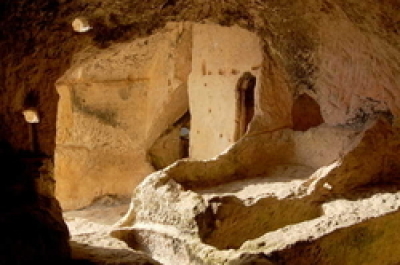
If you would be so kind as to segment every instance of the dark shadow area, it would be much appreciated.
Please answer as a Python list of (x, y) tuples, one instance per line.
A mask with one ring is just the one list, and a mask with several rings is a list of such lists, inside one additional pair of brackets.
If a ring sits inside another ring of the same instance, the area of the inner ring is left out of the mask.
[(72, 241), (71, 243), (72, 255), (72, 259), (70, 262), (71, 265), (87, 265), (91, 264), (102, 265), (116, 265), (124, 264), (147, 265), (161, 265), (159, 263), (143, 253), (134, 250), (122, 249), (116, 249), (99, 247), (91, 246)]
[(68, 239), (69, 235), (68, 230), (62, 219), (61, 210), (56, 200), (50, 196), (53, 183), (47, 183), (48, 173), (44, 165), (47, 158), (34, 153), (28, 152), (15, 152), (7, 143), (0, 143), (0, 167), (2, 171), (2, 184), (0, 187), (0, 225), (3, 229), (0, 247), (0, 264), (32, 264), (32, 262), (39, 262), (39, 264), (58, 264), (60, 261), (69, 257), (69, 252)]
[(294, 102), (292, 109), (292, 114), (293, 130), (298, 131), (305, 131), (313, 127), (315, 127), (323, 123), (324, 123), (319, 104), (312, 98), (308, 94), (303, 94), (298, 96)]
[(235, 135), (235, 139), (236, 141), (244, 135), (248, 128), (248, 126), (252, 119), (254, 115), (255, 109), (255, 95), (256, 77), (249, 72), (245, 72), (239, 79), (236, 86), (236, 122), (237, 120)]
[(266, 198), (262, 199), (250, 206), (246, 206), (243, 201), (234, 196), (226, 196), (211, 199), (209, 207), (204, 214), (199, 216), (196, 220), (200, 231), (200, 236), (203, 242), (219, 249), (238, 249), (245, 241), (257, 238), (267, 233), (289, 225), (313, 219), (318, 217), (322, 214), (320, 206), (303, 199), (292, 200), (288, 199), (281, 200), (274, 198)]
[(187, 112), (173, 124), (154, 142), (153, 146), (149, 149), (148, 154), (148, 158), (153, 167), (157, 170), (163, 169), (178, 160), (189, 156), (189, 148), (190, 126), (190, 121), (191, 117), (189, 112)]

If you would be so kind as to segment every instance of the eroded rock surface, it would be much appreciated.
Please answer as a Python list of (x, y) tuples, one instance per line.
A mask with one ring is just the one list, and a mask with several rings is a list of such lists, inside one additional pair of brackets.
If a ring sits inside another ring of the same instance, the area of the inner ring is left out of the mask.
[[(204, 25), (194, 24), (193, 29), (192, 70), (188, 82), (189, 103), (191, 115), (190, 157), (194, 159), (209, 159), (219, 154), (236, 142), (244, 134), (251, 119), (240, 124), (242, 117), (246, 115), (246, 105), (244, 97), (245, 90), (251, 93), (252, 104), (247, 104), (248, 111), (255, 112), (254, 101), (255, 94), (259, 92), (263, 57), (260, 39), (253, 33), (239, 27), (223, 27), (216, 25)], [(252, 88), (248, 88), (250, 80), (246, 80), (246, 74), (253, 78)]]
[[(89, 34), (96, 45), (80, 50), (71, 62), (72, 66), (56, 83), (60, 97), (57, 122), (56, 175), (59, 182), (57, 195), (65, 209), (78, 208), (88, 204), (97, 197), (107, 194), (127, 194), (148, 174), (186, 156), (196, 159), (209, 159), (223, 152), (248, 132), (270, 131), (286, 128), (303, 131), (324, 123), (334, 126), (347, 124), (358, 125), (377, 113), (397, 117), (397, 93), (399, 69), (397, 62), (400, 56), (393, 33), (391, 8), (396, 9), (398, 5), (390, 1), (383, 4), (369, 2), (371, 17), (361, 19), (358, 15), (365, 8), (355, 3), (350, 5), (340, 1), (296, 3), (289, 9), (284, 4), (273, 1), (266, 3), (247, 1), (230, 1), (214, 5), (195, 1), (186, 11), (175, 15), (176, 20), (199, 21), (203, 23), (181, 22), (167, 24), (169, 14), (182, 5), (184, 0), (165, 5), (151, 4), (159, 7), (160, 16), (149, 27), (157, 30), (148, 34), (136, 33), (144, 37), (130, 40), (124, 38), (136, 24), (126, 10), (118, 9), (122, 3), (104, 4), (102, 11), (86, 18), (94, 25)], [(189, 148), (172, 128), (186, 111), (190, 111)], [(138, 4), (134, 11), (142, 10), (145, 19), (156, 15)], [(107, 15), (114, 7), (121, 18), (115, 19), (116, 13)], [(111, 43), (119, 39), (118, 33), (125, 43)], [(105, 33), (102, 40), (101, 29)], [(383, 16), (391, 18), (384, 21)]]
[[(0, 99), (1, 140), (9, 143), (14, 151), (26, 151), (35, 146), (51, 162), (55, 146), (58, 95), (53, 83), (63, 75), (58, 88), (61, 101), (58, 157), (65, 157), (64, 162), (56, 162), (56, 171), (67, 181), (56, 185), (65, 191), (65, 207), (80, 207), (100, 195), (111, 192), (126, 193), (153, 169), (146, 157), (150, 148), (167, 161), (176, 156), (159, 147), (166, 137), (178, 138), (177, 130), (170, 134), (171, 125), (188, 109), (180, 102), (190, 71), (192, 80), (201, 79), (190, 66), (203, 66), (201, 56), (189, 60), (193, 34), (185, 34), (187, 28), (166, 26), (168, 21), (193, 22), (200, 28), (214, 30), (222, 35), (207, 34), (214, 41), (222, 36), (238, 46), (238, 36), (258, 54), (262, 51), (259, 69), (247, 49), (228, 50), (239, 55), (232, 58), (221, 51), (209, 53), (218, 57), (210, 64), (218, 70), (212, 81), (218, 88), (220, 83), (245, 92), (237, 97), (251, 107), (236, 106), (235, 111), (246, 110), (237, 116), (238, 130), (209, 136), (213, 141), (234, 135), (237, 145), (226, 151), (227, 141), (214, 143), (216, 150), (201, 158), (211, 158), (224, 148), (226, 153), (208, 161), (181, 161), (165, 170), (151, 175), (135, 192), (132, 210), (121, 223), (121, 231), (115, 233), (133, 246), (140, 247), (169, 264), (225, 264), (294, 264), (333, 264), (350, 259), (355, 264), (390, 264), (398, 262), (397, 249), (396, 221), (398, 202), (397, 130), (399, 113), (399, 1), (358, 0), (258, 1), (235, 0), (215, 1), (189, 0), (49, 1), (5, 0), (0, 3), (1, 42)], [(67, 237), (53, 193), (52, 178), (29, 179), (4, 177), (9, 181), (4, 187), (5, 224), (11, 226), (3, 244), (6, 263), (34, 257), (65, 257)], [(21, 111), (36, 107), (41, 121), (36, 125), (38, 138), (33, 142)], [(78, 17), (86, 17), (93, 28), (83, 35), (72, 30), (71, 22)], [(143, 125), (129, 107), (138, 101), (149, 105), (138, 108), (138, 116), (148, 115), (149, 124)], [(236, 64), (244, 72), (236, 73), (236, 66), (227, 77), (224, 69)], [(175, 36), (171, 42), (157, 39), (162, 34)], [(144, 145), (129, 144), (138, 134)], [(144, 58), (124, 58), (125, 53), (139, 55)], [(27, 252), (23, 257), (14, 255), (20, 248)], [(242, 61), (252, 63), (243, 67), (234, 60)], [(383, 117), (375, 126), (368, 121)], [(214, 105), (210, 112), (224, 113)], [(31, 227), (40, 227), (41, 233), (32, 232)], [(145, 97), (144, 89), (156, 88)], [(21, 215), (26, 223), (19, 231)], [(37, 95), (37, 100), (29, 102), (30, 95)], [(9, 203), (10, 198), (15, 198), (16, 206)], [(163, 78), (149, 78), (150, 73)], [(226, 99), (234, 97), (228, 90)], [(159, 167), (169, 164), (163, 160)], [(202, 43), (209, 47), (219, 45)]]
[[(166, 169), (152, 174), (145, 179), (134, 192), (130, 211), (119, 223), (113, 234), (134, 248), (145, 250), (158, 260), (166, 264), (295, 264), (336, 264), (351, 257), (349, 264), (391, 264), (400, 260), (398, 256), (379, 255), (389, 234), (393, 234), (392, 244), (398, 240), (397, 231), (375, 226), (386, 221), (392, 223), (400, 205), (398, 189), (399, 162), (397, 153), (399, 141), (397, 122), (399, 115), (397, 97), (400, 79), (398, 39), (382, 20), (384, 15), (395, 21), (392, 11), (399, 7), (394, 2), (372, 5), (367, 12), (364, 5), (337, 1), (294, 3), (289, 13), (282, 2), (271, 1), (267, 3), (255, 2), (255, 27), (261, 29), (258, 33), (265, 45), (255, 93), (254, 113), (246, 134), (219, 156), (204, 161), (188, 160), (179, 161)], [(196, 57), (207, 78), (208, 70)], [(190, 80), (195, 80), (196, 72), (192, 72)], [(371, 16), (360, 17), (365, 11)]]
[[(301, 257), (304, 262), (330, 264), (346, 259), (346, 250), (356, 257), (353, 262), (364, 260), (363, 256), (372, 251), (378, 256), (383, 244), (379, 236), (367, 238), (371, 245), (357, 245), (357, 253), (351, 244), (337, 252), (331, 250), (345, 236), (341, 230), (350, 227), (348, 237), (357, 237), (357, 226), (365, 227), (366, 233), (391, 233), (383, 228), (375, 228), (368, 224), (382, 221), (366, 221), (378, 217), (383, 220), (393, 218), (388, 213), (395, 213), (400, 207), (397, 172), (399, 164), (396, 153), (399, 147), (398, 129), (393, 129), (389, 123), (379, 120), (368, 123), (361, 129), (320, 126), (305, 132), (287, 130), (245, 137), (226, 154), (207, 162), (183, 161), (165, 170), (150, 175), (135, 191), (130, 213), (121, 220), (113, 235), (127, 242), (131, 247), (143, 249), (165, 264), (172, 264), (178, 261), (186, 264), (248, 264), (253, 259), (260, 259), (259, 254), (263, 253), (265, 262), (269, 261), (273, 264), (289, 264), (296, 261), (296, 248), (311, 251), (321, 248), (320, 256)], [(247, 153), (247, 149), (251, 150), (252, 142), (257, 143), (258, 154), (264, 163), (254, 164), (251, 159), (238, 158), (246, 152), (246, 158), (254, 156), (254, 152)], [(373, 259), (386, 264), (400, 257), (392, 257), (383, 257)], [(336, 148), (326, 151), (326, 144)], [(339, 238), (332, 242), (324, 238)], [(398, 238), (396, 232), (392, 230), (394, 238)], [(277, 150), (291, 150), (285, 153)], [(280, 259), (288, 263), (279, 263)], [(313, 161), (312, 157), (320, 158)]]
[[(170, 25), (162, 31), (148, 38), (136, 40), (130, 43), (119, 44), (99, 54), (99, 50), (94, 48), (77, 55), (74, 65), (57, 83), (60, 99), (57, 126), (57, 145), (55, 153), (55, 173), (58, 184), (56, 194), (64, 209), (75, 209), (87, 205), (97, 197), (108, 194), (129, 195), (131, 191), (143, 178), (154, 170), (147, 157), (148, 151), (154, 143), (168, 128), (182, 117), (188, 109), (187, 88), (187, 76), (191, 69), (190, 60), (191, 35), (189, 25), (181, 24)], [(173, 147), (180, 148), (178, 135)]]
[(110, 237), (109, 233), (112, 229), (112, 225), (125, 213), (129, 205), (129, 199), (115, 196), (103, 196), (97, 200), (91, 205), (78, 210), (69, 211), (65, 211), (63, 215), (71, 234), (71, 264), (86, 264), (109, 265), (116, 264), (155, 265), (160, 265), (155, 261), (147, 255), (145, 253), (131, 249), (122, 241)]

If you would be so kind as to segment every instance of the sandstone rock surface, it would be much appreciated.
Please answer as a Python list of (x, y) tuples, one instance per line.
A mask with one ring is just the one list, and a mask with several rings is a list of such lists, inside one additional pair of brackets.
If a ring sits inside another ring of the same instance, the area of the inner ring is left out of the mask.
[(87, 264), (110, 265), (124, 264), (147, 265), (161, 265), (142, 252), (131, 249), (122, 241), (110, 237), (109, 233), (113, 225), (126, 211), (129, 205), (129, 199), (115, 196), (103, 196), (90, 205), (82, 209), (69, 211), (65, 211), (63, 215), (71, 234), (71, 264)]
[(58, 82), (58, 89), (60, 96), (55, 158), (55, 176), (58, 183), (56, 194), (64, 209), (74, 209), (87, 205), (97, 197), (108, 194), (128, 195), (143, 178), (154, 170), (147, 159), (147, 153), (153, 144), (171, 124), (175, 123), (188, 109), (187, 91), (187, 76), (190, 70), (190, 49), (191, 45), (188, 24), (171, 24), (167, 28), (151, 37), (117, 45), (100, 54), (97, 49), (88, 50), (78, 56), (73, 66)]
[[(254, 97), (259, 91), (263, 57), (260, 39), (253, 33), (238, 27), (223, 27), (216, 25), (193, 25), (192, 70), (188, 82), (189, 103), (191, 115), (190, 157), (194, 159), (209, 159), (219, 154), (236, 142), (240, 134), (243, 135), (246, 128), (240, 129), (240, 116), (245, 114), (240, 105), (246, 104), (239, 98), (246, 88), (240, 83), (241, 77), (247, 73), (254, 79), (253, 87), (247, 89), (252, 93), (253, 107), (252, 112), (254, 112), (254, 101), (259, 99)], [(247, 128), (247, 123), (242, 126)]]
[[(140, 247), (171, 264), (222, 263), (241, 264), (333, 264), (395, 264), (399, 262), (397, 225), (398, 205), (398, 139), (400, 51), (398, 14), (400, 9), (398, 0), (253, 1), (241, 0), (209, 1), (195, 0), (103, 1), (35, 0), (5, 1), (0, 2), (0, 123), (0, 141), (8, 143), (13, 150), (4, 157), (4, 168), (14, 164), (31, 165), (33, 157), (19, 156), (15, 160), (8, 155), (36, 148), (50, 172), (55, 147), (58, 95), (53, 83), (63, 75), (68, 78), (58, 86), (63, 108), (58, 114), (63, 121), (58, 138), (61, 142), (58, 155), (65, 158), (64, 164), (56, 162), (56, 170), (65, 169), (67, 183), (57, 183), (57, 190), (65, 188), (65, 201), (74, 199), (72, 207), (80, 207), (99, 195), (111, 192), (125, 193), (153, 169), (148, 162), (148, 148), (161, 159), (160, 168), (174, 160), (179, 149), (177, 145), (168, 149), (182, 123), (173, 123), (187, 110), (174, 99), (184, 97), (182, 85), (187, 84), (191, 66), (193, 35), (165, 24), (169, 21), (189, 21), (203, 28), (218, 28), (221, 37), (231, 29), (240, 35), (260, 40), (262, 49), (261, 68), (249, 71), (257, 79), (253, 110), (240, 116), (238, 133), (229, 132), (237, 141), (246, 129), (248, 133), (229, 149), (227, 143), (215, 143), (219, 150), (203, 156), (209, 161), (181, 161), (167, 169), (150, 176), (135, 192), (133, 207), (116, 233), (134, 246)], [(52, 260), (68, 256), (67, 233), (60, 217), (60, 209), (52, 196), (54, 184), (50, 175), (43, 171), (38, 178), (3, 177), (4, 226), (9, 228), (1, 243), (5, 264), (21, 263), (23, 259)], [(125, 115), (126, 104), (137, 102), (130, 97), (130, 85), (138, 79), (149, 77), (145, 73), (160, 73), (163, 78), (141, 80), (139, 86), (154, 88), (146, 97), (147, 107), (141, 109), (153, 123), (135, 125), (145, 138), (138, 151), (125, 144), (135, 132), (132, 120), (138, 121), (134, 115)], [(224, 71), (218, 71), (218, 76), (213, 76), (213, 83), (225, 83), (233, 88), (248, 88), (253, 76), (239, 74), (237, 80), (223, 77)], [(36, 125), (37, 140), (31, 138), (31, 127), (23, 120), (22, 111), (33, 108), (38, 111), (40, 122)], [(87, 17), (93, 29), (86, 33), (74, 33), (70, 23), (77, 17)], [(117, 57), (136, 45), (143, 47), (138, 55), (150, 55), (139, 59)], [(163, 34), (177, 36), (182, 42), (157, 40)], [(170, 58), (165, 51), (186, 51)], [(92, 172), (104, 173), (103, 183)], [(236, 63), (228, 56), (220, 56), (225, 62)], [(85, 179), (76, 177), (83, 172), (91, 177)], [(256, 42), (245, 39), (258, 52)], [(132, 167), (140, 174), (129, 177)], [(370, 122), (379, 117), (383, 120), (375, 125)], [(81, 195), (73, 198), (74, 187)], [(167, 73), (175, 77), (170, 80), (163, 77)], [(88, 181), (83, 185), (74, 185), (82, 180)], [(224, 148), (224, 155), (214, 156)], [(207, 137), (217, 140), (219, 134)], [(72, 125), (87, 126), (84, 130)], [(72, 135), (66, 128), (74, 128)]]
[[(396, 219), (389, 213), (396, 213), (400, 206), (398, 187), (398, 157), (395, 152), (399, 147), (398, 131), (385, 121), (378, 120), (369, 123), (361, 129), (320, 126), (305, 132), (286, 130), (255, 136), (245, 136), (227, 153), (212, 161), (182, 161), (173, 166), (149, 176), (135, 191), (130, 211), (120, 222), (113, 235), (127, 242), (131, 247), (147, 251), (164, 264), (182, 263), (187, 264), (245, 264), (257, 260), (263, 264), (290, 264), (299, 260), (300, 264), (334, 264), (340, 260), (346, 260), (346, 255), (352, 255), (354, 264), (367, 261), (367, 255), (378, 256), (370, 261), (386, 264), (399, 259), (397, 255), (385, 257), (378, 254), (384, 247), (383, 238), (394, 232), (391, 242), (397, 242), (398, 233), (373, 224)], [(351, 243), (346, 247), (339, 243), (344, 238), (353, 238), (361, 243)], [(314, 253), (306, 257), (297, 257), (302, 250)], [(264, 162), (254, 167), (254, 158)], [(336, 147), (327, 151), (326, 145)], [(277, 150), (290, 150), (285, 153)], [(257, 154), (251, 147), (257, 148)]]
[[(349, 264), (391, 264), (400, 260), (397, 255), (382, 255), (386, 239), (391, 245), (398, 241), (398, 234), (388, 228), (374, 226), (385, 222), (392, 223), (399, 209), (398, 178), (399, 167), (397, 151), (399, 147), (397, 120), (399, 103), (395, 101), (400, 78), (398, 40), (380, 19), (384, 14), (395, 20), (390, 8), (397, 7), (394, 3), (377, 4), (367, 12), (371, 15), (360, 19), (360, 14), (367, 11), (364, 5), (339, 1), (331, 1), (318, 4), (312, 0), (302, 7), (299, 1), (287, 13), (283, 3), (273, 1), (263, 4), (257, 1), (255, 9), (259, 11), (255, 25), (261, 29), (258, 33), (265, 45), (262, 52), (261, 73), (257, 78), (258, 83), (254, 105), (254, 116), (244, 136), (222, 153), (209, 160), (184, 160), (147, 177), (134, 192), (130, 211), (119, 223), (113, 234), (132, 247), (146, 251), (159, 261), (166, 264), (295, 264), (336, 264), (350, 257)], [(194, 65), (189, 81), (207, 79), (208, 72), (202, 61), (193, 56)], [(212, 81), (224, 83), (224, 75)], [(229, 101), (229, 96), (220, 96), (221, 102)], [(220, 55), (218, 63), (224, 64), (224, 57)], [(196, 133), (194, 122), (191, 133)], [(198, 71), (200, 65), (204, 71)]]

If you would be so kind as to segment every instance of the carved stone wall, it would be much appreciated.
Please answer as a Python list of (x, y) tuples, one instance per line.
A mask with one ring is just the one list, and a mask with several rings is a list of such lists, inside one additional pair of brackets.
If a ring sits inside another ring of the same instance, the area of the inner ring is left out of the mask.
[(147, 153), (155, 141), (169, 126), (177, 121), (188, 109), (187, 84), (187, 76), (190, 71), (190, 51), (191, 43), (190, 26), (183, 24), (170, 24), (163, 31), (148, 38), (136, 40), (130, 43), (116, 45), (99, 54), (96, 48), (77, 55), (74, 66), (59, 80), (57, 85), (60, 97), (57, 124), (57, 143), (55, 157), (55, 176), (58, 183), (56, 194), (64, 209), (78, 208), (88, 204), (95, 198), (107, 194), (130, 195), (132, 190), (143, 178), (154, 170), (147, 159)]
[[(192, 70), (189, 80), (189, 99), (191, 116), (190, 157), (194, 159), (209, 159), (219, 154), (236, 142), (236, 134), (239, 129), (240, 123), (239, 95), (240, 91), (238, 82), (244, 73), (248, 72), (254, 75), (256, 82), (254, 91), (257, 95), (261, 86), (260, 81), (262, 70), (263, 55), (260, 40), (255, 34), (238, 27), (223, 27), (215, 25), (194, 25), (193, 32)], [(255, 99), (258, 100), (258, 94)]]

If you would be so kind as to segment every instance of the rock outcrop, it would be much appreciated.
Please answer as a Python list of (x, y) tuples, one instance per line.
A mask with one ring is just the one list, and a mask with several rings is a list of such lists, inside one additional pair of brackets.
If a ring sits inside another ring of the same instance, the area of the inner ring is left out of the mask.
[[(398, 40), (390, 27), (383, 23), (382, 16), (387, 15), (393, 20), (391, 9), (397, 7), (393, 1), (375, 5), (363, 19), (359, 16), (360, 12), (367, 12), (362, 5), (333, 1), (318, 4), (312, 1), (303, 6), (296, 2), (289, 12), (282, 3), (272, 1), (264, 4), (257, 2), (254, 7), (259, 12), (255, 24), (264, 46), (255, 87), (253, 116), (241, 138), (218, 156), (199, 155), (202, 160), (182, 160), (161, 171), (151, 174), (135, 189), (130, 211), (118, 224), (112, 235), (127, 242), (131, 247), (149, 252), (153, 257), (165, 264), (334, 264), (350, 258), (349, 264), (391, 264), (400, 260), (399, 255), (380, 255), (384, 249), (397, 244), (398, 236), (391, 228), (400, 205), (398, 189), (399, 166), (397, 153), (399, 140), (397, 122), (399, 115), (397, 97), (400, 77)], [(193, 59), (199, 67), (193, 67), (189, 81), (203, 78), (195, 75), (208, 75), (207, 64), (195, 55)], [(218, 47), (223, 34), (215, 25), (216, 37), (210, 37), (209, 47)], [(222, 106), (229, 101), (229, 93), (219, 96)], [(216, 59), (221, 66), (231, 61), (221, 56)], [(221, 74), (213, 82), (224, 82), (225, 75)], [(217, 124), (222, 125), (232, 119), (228, 116)], [(391, 223), (387, 228), (375, 226), (385, 222)], [(212, 115), (205, 112), (201, 115), (204, 121)], [(212, 149), (218, 145), (209, 140), (203, 143), (212, 145)], [(242, 119), (235, 120), (239, 125), (247, 116), (246, 112)], [(198, 132), (192, 123), (192, 134)], [(238, 34), (232, 34), (232, 44)], [(236, 80), (237, 88), (242, 81)], [(197, 83), (195, 89), (202, 91)], [(256, 44), (253, 52), (258, 52)]]
[[(216, 156), (237, 141), (245, 132), (258, 104), (254, 103), (258, 95), (263, 56), (259, 38), (254, 34), (238, 27), (227, 28), (216, 25), (205, 25), (186, 23), (171, 23), (163, 30), (148, 38), (136, 40), (131, 43), (116, 45), (99, 55), (99, 49), (87, 50), (77, 55), (72, 68), (56, 83), (60, 97), (57, 122), (56, 161), (55, 175), (58, 182), (57, 195), (64, 209), (78, 208), (87, 205), (95, 198), (107, 194), (128, 195), (141, 180), (161, 165), (166, 166), (185, 156), (184, 141), (181, 136), (177, 124), (190, 108), (190, 118), (187, 122), (190, 132), (187, 138), (190, 144), (186, 151), (191, 158), (204, 159)], [(168, 163), (161, 161), (170, 152), (176, 152), (169, 155)], [(169, 148), (159, 147), (160, 143)]]
[[(148, 251), (163, 264), (249, 264), (253, 260), (262, 260), (267, 264), (302, 264), (335, 264), (341, 260), (346, 260), (348, 255), (354, 257), (349, 264), (387, 264), (400, 259), (397, 255), (379, 256), (382, 249), (390, 247), (383, 242), (391, 235), (389, 242), (395, 243), (399, 235), (390, 228), (376, 227), (375, 224), (396, 219), (390, 213), (396, 214), (400, 206), (398, 187), (398, 156), (395, 151), (399, 148), (398, 129), (394, 129), (385, 121), (372, 121), (360, 129), (341, 127), (320, 126), (304, 132), (297, 132), (288, 129), (254, 136), (247, 135), (225, 154), (212, 161), (182, 161), (167, 169), (150, 175), (135, 191), (130, 211), (112, 234), (127, 242), (131, 247)], [(310, 255), (302, 256), (300, 251), (309, 251)], [(346, 238), (352, 241), (347, 245), (343, 242)], [(254, 160), (264, 162), (254, 164)]]
[[(109, 194), (130, 195), (132, 190), (143, 178), (154, 170), (148, 158), (148, 152), (159, 137), (183, 116), (188, 111), (187, 78), (191, 68), (190, 61), (191, 36), (189, 25), (181, 24), (171, 24), (162, 31), (150, 37), (114, 46), (105, 52), (100, 52), (96, 47), (79, 54), (73, 63), (73, 67), (57, 82), (57, 88), (60, 95), (57, 123), (57, 133), (55, 157), (55, 173), (58, 184), (56, 195), (59, 199), (64, 209), (75, 209), (90, 204), (94, 198)], [(179, 133), (172, 145), (177, 149), (180, 145)]]

